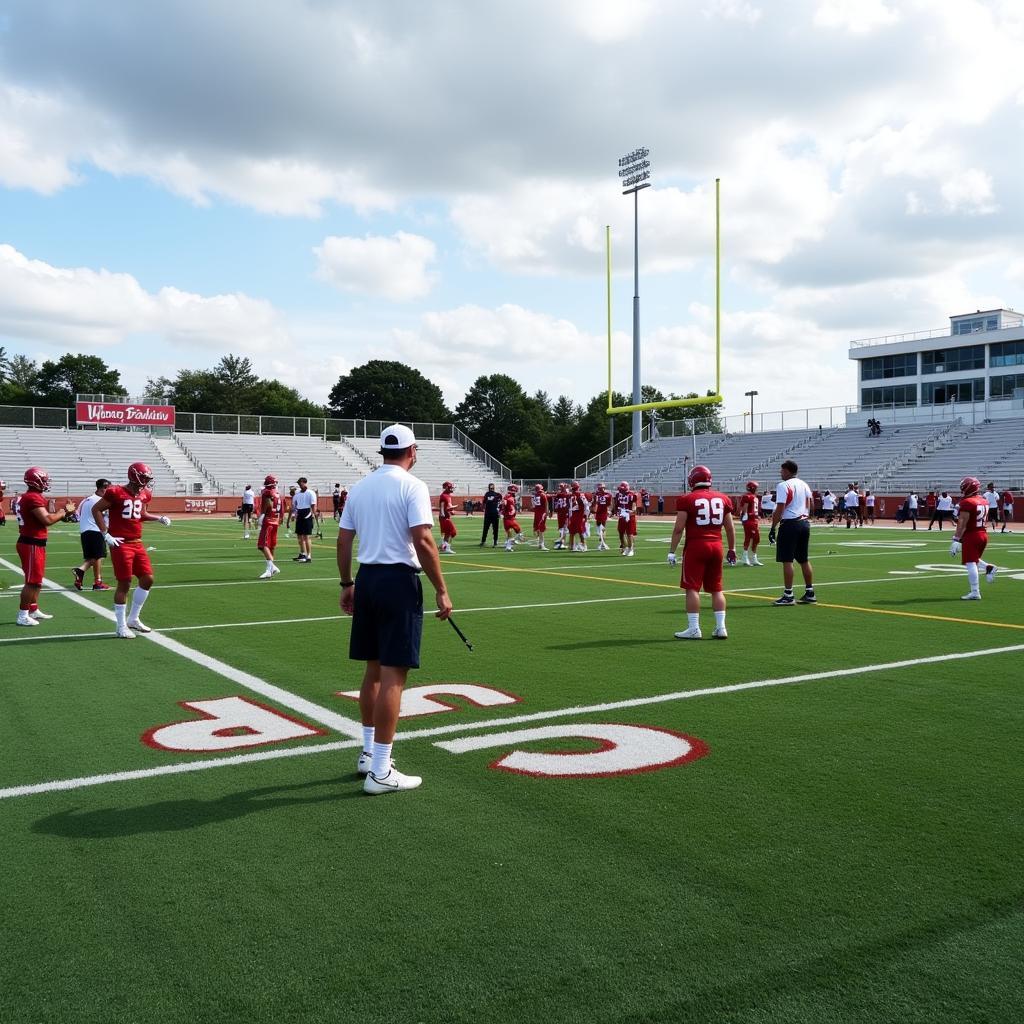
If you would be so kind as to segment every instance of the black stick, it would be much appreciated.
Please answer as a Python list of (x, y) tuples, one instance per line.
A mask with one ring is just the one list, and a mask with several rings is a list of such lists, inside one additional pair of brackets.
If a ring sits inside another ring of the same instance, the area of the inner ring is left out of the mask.
[(448, 621), (456, 633), (471, 653), (473, 650), (473, 646), (462, 631), (456, 624), (451, 616), (449, 616), (447, 621)]

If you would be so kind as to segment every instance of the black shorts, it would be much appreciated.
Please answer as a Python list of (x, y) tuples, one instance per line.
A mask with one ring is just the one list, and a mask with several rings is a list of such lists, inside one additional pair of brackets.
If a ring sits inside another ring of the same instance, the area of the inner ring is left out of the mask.
[(250, 504), (242, 503), (241, 510), (243, 517), (247, 515), (252, 518), (254, 514), (254, 505)]
[(105, 559), (107, 556), (107, 550), (103, 535), (97, 530), (88, 530), (80, 534), (81, 545), (84, 559)]
[(349, 656), (352, 660), (367, 661), (374, 660), (385, 666), (418, 668), (423, 621), (423, 593), (419, 574), (407, 565), (369, 564), (361, 566), (356, 577), (353, 621), (350, 635)]
[(809, 559), (809, 549), (810, 523), (805, 519), (781, 520), (777, 534), (776, 557), (776, 562), (796, 562), (804, 565)]
[(308, 512), (303, 516), (297, 516), (295, 520), (295, 532), (297, 536), (307, 536), (312, 535), (315, 521), (312, 512)]
[(999, 521), (999, 512), (997, 507), (989, 507), (987, 515), (987, 521), (990, 522), (995, 523)]

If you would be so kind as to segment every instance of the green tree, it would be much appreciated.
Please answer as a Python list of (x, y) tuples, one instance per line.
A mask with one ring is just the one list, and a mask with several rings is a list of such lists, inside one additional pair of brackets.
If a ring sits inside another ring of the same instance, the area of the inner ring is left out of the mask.
[(554, 425), (562, 427), (569, 426), (578, 421), (581, 414), (580, 408), (566, 395), (560, 395), (552, 408), (552, 420)]
[(9, 405), (28, 405), (39, 404), (35, 389), (38, 373), (38, 366), (34, 361), (23, 355), (15, 355), (9, 358), (5, 357), (3, 372), (0, 376), (0, 404)]
[(302, 417), (324, 417), (326, 411), (324, 407), (304, 398), (295, 390), (276, 380), (259, 380), (252, 390), (252, 409), (258, 410), (263, 415), (295, 416)]
[(0, 384), (5, 384), (8, 380), (8, 375), (10, 367), (9, 360), (7, 356), (6, 349), (2, 346), (0, 346)]
[(124, 388), (118, 371), (111, 368), (100, 357), (67, 353), (55, 362), (50, 360), (44, 361), (36, 376), (34, 387), (41, 404), (66, 407), (71, 405), (78, 393), (114, 395), (124, 394)]
[(479, 376), (455, 411), (456, 420), (460, 427), (480, 445), (506, 463), (508, 453), (518, 445), (526, 444), (535, 449), (542, 432), (542, 425), (537, 414), (537, 408), (514, 379), (504, 374)]
[(330, 393), (328, 402), (331, 415), (336, 417), (414, 422), (448, 422), (453, 416), (445, 405), (441, 389), (414, 368), (396, 361), (371, 360), (339, 378)]

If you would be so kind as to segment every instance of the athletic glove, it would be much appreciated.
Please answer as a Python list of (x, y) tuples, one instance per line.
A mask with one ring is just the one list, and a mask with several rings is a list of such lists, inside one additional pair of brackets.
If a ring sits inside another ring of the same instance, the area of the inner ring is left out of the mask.
[(172, 520), (167, 516), (159, 516), (159, 522), (164, 526), (169, 528), (172, 524)]
[(105, 541), (110, 548), (115, 548), (121, 545), (123, 541), (123, 538), (115, 537), (108, 532), (103, 535)]
[(951, 557), (956, 557), (960, 554), (961, 548), (961, 541), (954, 539), (951, 544), (949, 549)]
[(670, 566), (675, 566), (677, 563), (677, 557), (675, 553), (670, 552), (667, 556), (667, 564)]
[(726, 558), (727, 563), (731, 566), (735, 566), (737, 563), (737, 556), (735, 550), (730, 549), (727, 553)]
[(776, 528), (773, 526), (770, 530), (768, 535), (769, 545), (775, 545), (776, 541)]

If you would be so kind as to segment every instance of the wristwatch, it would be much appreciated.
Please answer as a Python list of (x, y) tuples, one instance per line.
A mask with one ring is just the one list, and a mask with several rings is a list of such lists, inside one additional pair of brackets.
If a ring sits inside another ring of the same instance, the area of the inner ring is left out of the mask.
[(354, 580), (341, 580), (340, 585), (343, 589), (354, 585)]

